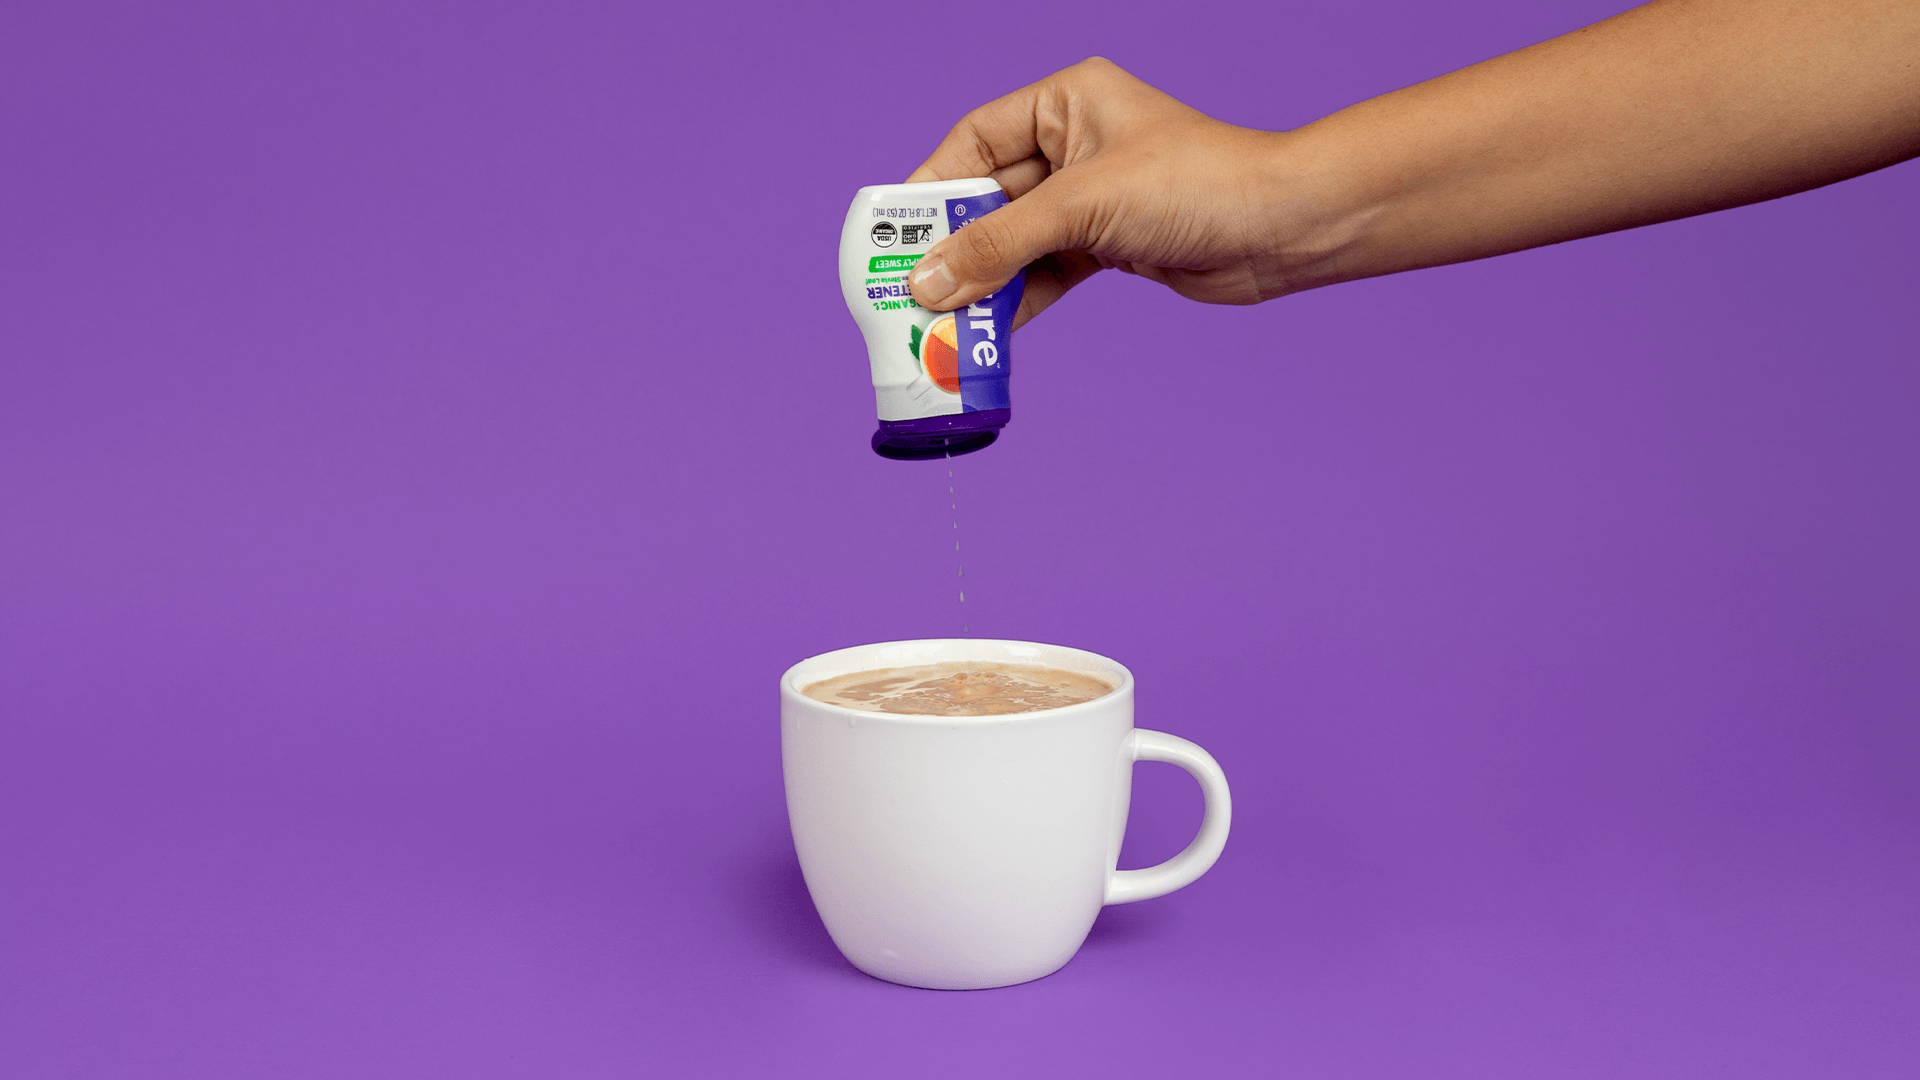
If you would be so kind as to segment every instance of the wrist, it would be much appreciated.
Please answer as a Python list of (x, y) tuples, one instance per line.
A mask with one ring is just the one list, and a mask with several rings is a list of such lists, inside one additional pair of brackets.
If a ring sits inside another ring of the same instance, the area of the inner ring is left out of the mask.
[(1314, 124), (1299, 129), (1261, 134), (1265, 144), (1257, 158), (1261, 179), (1255, 203), (1255, 228), (1268, 246), (1262, 254), (1262, 293), (1275, 297), (1386, 272), (1370, 266), (1374, 229), (1386, 206), (1365, 174), (1365, 164), (1343, 140)]

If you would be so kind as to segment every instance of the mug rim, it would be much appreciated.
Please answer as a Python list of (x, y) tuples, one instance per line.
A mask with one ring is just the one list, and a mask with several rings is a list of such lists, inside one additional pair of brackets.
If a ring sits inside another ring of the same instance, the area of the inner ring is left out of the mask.
[[(789, 667), (780, 678), (781, 695), (807, 707), (828, 710), (829, 715), (841, 715), (873, 721), (950, 724), (956, 721), (1012, 723), (1053, 718), (1107, 706), (1131, 695), (1135, 677), (1125, 665), (1102, 654), (1072, 646), (1018, 639), (968, 638), (907, 639), (871, 642), (835, 649), (802, 659)], [(1004, 714), (979, 716), (955, 716), (931, 714), (892, 713), (862, 710), (819, 700), (805, 695), (796, 680), (802, 668), (838, 654), (901, 645), (944, 645), (948, 644), (1013, 645), (1063, 651), (1091, 659), (1118, 676), (1120, 680), (1108, 694), (1069, 705)]]

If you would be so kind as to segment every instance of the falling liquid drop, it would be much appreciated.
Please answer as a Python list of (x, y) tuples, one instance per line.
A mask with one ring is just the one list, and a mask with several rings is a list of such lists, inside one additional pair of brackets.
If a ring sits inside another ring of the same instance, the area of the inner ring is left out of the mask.
[[(950, 451), (946, 456), (948, 467), (950, 510), (955, 514), (952, 527), (956, 534), (954, 549), (957, 553), (960, 549), (960, 543), (957, 537), (958, 522), (957, 517), (957, 496), (951, 455)], [(956, 578), (964, 578), (964, 566), (956, 562)], [(969, 633), (970, 623), (963, 618), (962, 635)], [(959, 590), (958, 595), (959, 604), (964, 605), (965, 601), (964, 590)]]

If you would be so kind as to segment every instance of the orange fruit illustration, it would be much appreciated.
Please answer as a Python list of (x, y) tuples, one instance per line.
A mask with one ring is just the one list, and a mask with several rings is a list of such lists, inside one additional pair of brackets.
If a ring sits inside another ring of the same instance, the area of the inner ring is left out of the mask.
[(942, 389), (950, 393), (958, 394), (960, 390), (956, 325), (953, 315), (946, 315), (932, 324), (921, 344), (921, 356), (922, 366), (931, 380)]

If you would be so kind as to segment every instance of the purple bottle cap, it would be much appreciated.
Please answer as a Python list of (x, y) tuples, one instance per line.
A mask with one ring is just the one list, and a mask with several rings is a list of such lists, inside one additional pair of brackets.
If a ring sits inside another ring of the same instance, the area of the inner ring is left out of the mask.
[(897, 421), (881, 421), (872, 439), (872, 449), (881, 456), (896, 460), (921, 460), (960, 455), (985, 448), (996, 440), (1001, 429), (1009, 422), (1011, 409), (983, 410)]

